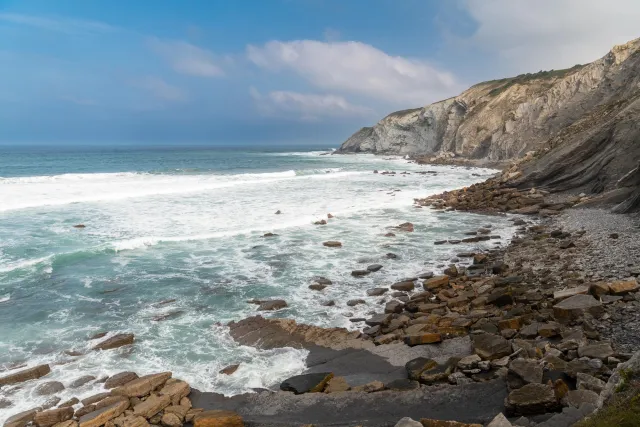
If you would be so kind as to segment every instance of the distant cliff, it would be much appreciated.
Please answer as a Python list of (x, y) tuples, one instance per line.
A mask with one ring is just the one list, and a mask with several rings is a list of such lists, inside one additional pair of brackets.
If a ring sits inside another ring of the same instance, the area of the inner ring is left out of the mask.
[(640, 78), (640, 38), (624, 45), (614, 47), (606, 56), (592, 63), (563, 70), (547, 71), (477, 84), (459, 95), (424, 107), (392, 113), (372, 127), (362, 128), (341, 145), (338, 153), (366, 152), (384, 154), (435, 155), (446, 153), (465, 158), (495, 161), (516, 159), (537, 148), (564, 129), (599, 107), (624, 99), (628, 99), (637, 91)]

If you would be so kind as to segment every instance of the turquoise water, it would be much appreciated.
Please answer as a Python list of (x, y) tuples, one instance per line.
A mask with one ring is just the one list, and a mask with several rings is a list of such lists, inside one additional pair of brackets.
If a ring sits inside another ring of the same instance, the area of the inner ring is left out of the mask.
[[(267, 151), (204, 149), (148, 149), (92, 150), (0, 149), (0, 363), (59, 363), (49, 377), (66, 383), (82, 375), (106, 376), (126, 369), (143, 373), (167, 369), (199, 388), (231, 394), (247, 391), (254, 387), (268, 387), (304, 369), (304, 350), (284, 349), (265, 351), (235, 345), (222, 324), (256, 314), (256, 306), (246, 303), (251, 298), (284, 298), (290, 307), (267, 316), (289, 317), (322, 326), (354, 327), (348, 317), (361, 317), (380, 309), (379, 298), (365, 296), (365, 289), (384, 285), (425, 270), (440, 270), (455, 251), (471, 250), (473, 246), (434, 246), (432, 241), (460, 235), (464, 231), (493, 222), (505, 238), (511, 233), (504, 219), (457, 213), (438, 213), (412, 207), (413, 198), (467, 185), (490, 176), (494, 170), (414, 165), (400, 158), (323, 155), (323, 151)], [(76, 357), (65, 355), (64, 350), (86, 351), (97, 342), (86, 337), (102, 332), (135, 332), (137, 341), (132, 351), (123, 349)], [(0, 419), (45, 400), (32, 394), (37, 381), (18, 390), (0, 391), (17, 405), (0, 411)], [(415, 233), (398, 233), (396, 238), (383, 237), (389, 227), (409, 220), (415, 224)], [(385, 265), (380, 272), (356, 280), (349, 272), (375, 262)], [(307, 289), (313, 275), (329, 277), (335, 284), (320, 292)], [(58, 394), (64, 399), (96, 392), (91, 384)], [(232, 363), (242, 363), (234, 376), (218, 375), (220, 369)], [(371, 172), (375, 169), (412, 172), (407, 175), (388, 176)], [(321, 246), (325, 240), (340, 240), (344, 248), (331, 249)], [(368, 304), (347, 308), (347, 299), (364, 298)], [(312, 224), (329, 213), (335, 216), (325, 227)], [(323, 307), (321, 301), (335, 299), (335, 307)], [(389, 251), (399, 255), (397, 261), (384, 258)], [(265, 232), (278, 233), (277, 238), (261, 238)], [(438, 174), (416, 174), (429, 169)]]

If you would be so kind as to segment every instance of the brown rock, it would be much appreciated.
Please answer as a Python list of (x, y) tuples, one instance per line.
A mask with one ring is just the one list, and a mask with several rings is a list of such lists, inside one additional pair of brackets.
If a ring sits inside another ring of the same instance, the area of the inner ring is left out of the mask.
[(273, 311), (278, 310), (284, 308), (285, 308), (289, 305), (284, 300), (278, 299), (279, 300), (262, 301), (258, 308), (259, 311)]
[(358, 386), (352, 388), (351, 390), (355, 392), (362, 392), (369, 393), (374, 392), (381, 391), (385, 388), (383, 383), (379, 381), (373, 381), (369, 383), (368, 383)]
[(397, 226), (396, 229), (401, 230), (407, 232), (413, 232), (414, 230), (414, 226), (412, 223), (408, 222), (407, 222)]
[(240, 365), (238, 364), (233, 364), (235, 365), (230, 365), (226, 367), (219, 371), (220, 374), (231, 375), (236, 372)]
[(558, 302), (567, 298), (580, 294), (587, 294), (589, 291), (589, 286), (580, 286), (573, 288), (566, 289), (559, 291), (554, 292), (553, 299), (554, 297), (554, 301)]
[(512, 350), (511, 343), (501, 336), (487, 333), (471, 335), (474, 351), (474, 352), (485, 360), (491, 360), (500, 358), (511, 354)]
[(94, 404), (95, 408), (95, 410), (97, 410), (110, 406), (114, 404), (122, 401), (126, 401), (129, 402), (129, 398), (128, 400), (125, 396), (110, 396)]
[(437, 333), (425, 333), (425, 334), (406, 336), (404, 338), (404, 343), (409, 346), (412, 346), (428, 344), (432, 344), (441, 342), (442, 340), (441, 334)]
[(424, 419), (420, 419), (420, 423), (425, 427), (482, 427), (482, 424), (475, 424), (463, 423), (455, 421), (438, 420), (430, 419), (426, 419), (422, 418)]
[(134, 372), (122, 372), (109, 377), (104, 384), (104, 388), (108, 389), (112, 389), (121, 386), (139, 378), (139, 376)]
[(35, 390), (35, 394), (41, 396), (51, 395), (52, 394), (57, 393), (65, 389), (64, 385), (60, 382), (56, 381), (48, 381), (37, 386)]
[(391, 285), (391, 289), (400, 291), (404, 291), (406, 292), (414, 290), (415, 286), (413, 281), (407, 280), (406, 281), (398, 282)]
[(143, 417), (130, 414), (130, 415), (124, 417), (122, 416), (115, 420), (114, 419), (114, 424), (118, 427), (149, 427), (149, 422)]
[(325, 241), (324, 243), (323, 241), (323, 246), (328, 247), (342, 247), (342, 243), (338, 241)]
[(513, 391), (509, 394), (506, 400), (506, 409), (509, 414), (514, 415), (532, 415), (552, 412), (559, 408), (559, 404), (553, 387), (547, 384), (531, 383)]
[(69, 420), (62, 422), (55, 425), (53, 426), (56, 427), (78, 427), (78, 422), (74, 420)]
[(111, 394), (110, 392), (103, 392), (105, 393), (100, 393), (86, 398), (81, 400), (81, 402), (84, 406), (88, 406), (92, 404), (94, 404), (112, 395)]
[(93, 350), (106, 350), (118, 348), (127, 345), (133, 344), (135, 339), (134, 334), (128, 333), (124, 333), (122, 334), (118, 334), (105, 340), (93, 347)]
[(598, 298), (609, 293), (610, 289), (609, 290), (609, 285), (603, 282), (599, 282), (592, 284), (589, 289), (590, 294), (591, 294), (597, 298)]
[(120, 401), (112, 405), (92, 412), (83, 416), (79, 420), (79, 427), (96, 427), (104, 425), (109, 421), (121, 415), (129, 406), (129, 401)]
[(638, 284), (634, 278), (633, 280), (623, 281), (617, 281), (610, 284), (609, 285), (610, 290), (613, 295), (623, 295), (628, 293), (633, 292), (638, 290)]
[(80, 403), (79, 399), (75, 397), (72, 398), (64, 402), (59, 404), (58, 407), (67, 407), (75, 405), (79, 403)]
[(173, 405), (169, 406), (164, 409), (164, 413), (171, 413), (176, 415), (182, 421), (191, 408), (190, 406), (190, 402), (189, 401), (189, 406), (183, 405)]
[(114, 395), (120, 395), (128, 397), (141, 397), (147, 395), (153, 390), (165, 383), (171, 377), (172, 373), (170, 372), (163, 372), (165, 373), (154, 374), (143, 376), (124, 385), (116, 388), (110, 392)]
[(222, 410), (215, 410), (211, 411), (205, 411), (195, 415), (193, 422), (194, 427), (244, 427), (244, 423), (242, 417), (235, 412)]
[(171, 397), (168, 395), (159, 395), (151, 394), (146, 400), (140, 403), (133, 408), (134, 415), (141, 416), (146, 418), (150, 418), (158, 413), (171, 404)]
[(78, 388), (86, 384), (91, 381), (95, 380), (96, 378), (97, 377), (91, 375), (87, 375), (76, 379), (68, 386), (71, 388)]
[(25, 411), (15, 414), (7, 419), (2, 427), (23, 427), (32, 422), (40, 408), (36, 408), (29, 410)]
[(64, 407), (49, 410), (37, 413), (34, 418), (34, 423), (39, 427), (49, 427), (61, 422), (69, 420), (73, 417), (74, 413), (74, 409), (71, 407)]
[(181, 399), (189, 395), (191, 391), (189, 384), (184, 381), (176, 379), (169, 379), (159, 392), (160, 395), (169, 396), (171, 401), (171, 405), (179, 405)]
[(449, 276), (445, 275), (441, 275), (443, 276), (436, 276), (432, 278), (425, 281), (423, 285), (424, 289), (427, 290), (432, 290), (440, 288), (448, 285), (449, 283)]
[(15, 384), (39, 378), (46, 375), (51, 371), (49, 365), (45, 364), (46, 365), (41, 365), (31, 368), (20, 371), (4, 377), (0, 377), (0, 387), (7, 385)]
[(600, 317), (604, 312), (601, 302), (597, 300), (590, 295), (576, 295), (562, 301), (554, 306), (553, 309), (554, 317), (559, 321), (566, 323), (571, 321), (580, 319), (587, 313), (588, 313), (595, 317)]
[(95, 404), (89, 404), (91, 405), (84, 406), (76, 410), (74, 414), (74, 418), (78, 419), (85, 415), (95, 411)]
[(74, 227), (72, 228), (76, 228), (81, 229), (86, 227), (86, 225), (82, 224), (77, 224), (72, 226)]
[(344, 377), (333, 377), (328, 381), (324, 391), (324, 393), (332, 393), (346, 391), (350, 389), (349, 385)]
[(175, 414), (171, 413), (164, 413), (161, 419), (161, 424), (165, 427), (180, 427), (182, 426), (182, 422), (180, 418)]
[(191, 408), (187, 413), (185, 417), (185, 422), (193, 422), (194, 417), (198, 414), (204, 411), (202, 408)]

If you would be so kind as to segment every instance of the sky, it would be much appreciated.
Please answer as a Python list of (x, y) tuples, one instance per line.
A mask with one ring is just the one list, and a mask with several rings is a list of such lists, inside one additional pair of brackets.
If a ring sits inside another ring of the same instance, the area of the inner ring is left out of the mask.
[(373, 124), (392, 111), (422, 106), (457, 94), (479, 81), (550, 69), (558, 69), (592, 61), (606, 54), (612, 46), (640, 36), (640, 3), (636, 0), (323, 0), (169, 0), (140, 1), (106, 0), (0, 0), (0, 144), (215, 144), (229, 146), (247, 144), (339, 144), (361, 127)]

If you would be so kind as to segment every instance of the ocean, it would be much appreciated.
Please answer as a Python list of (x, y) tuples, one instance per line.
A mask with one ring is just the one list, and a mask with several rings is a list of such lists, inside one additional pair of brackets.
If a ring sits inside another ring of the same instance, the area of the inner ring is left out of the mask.
[[(475, 168), (418, 165), (398, 157), (363, 155), (327, 155), (328, 149), (227, 149), (166, 147), (152, 148), (88, 149), (0, 148), (0, 365), (51, 363), (53, 372), (43, 379), (0, 390), (0, 397), (12, 401), (14, 406), (0, 410), (0, 423), (11, 414), (42, 404), (48, 397), (35, 395), (35, 386), (45, 381), (60, 380), (66, 385), (83, 374), (101, 377), (130, 369), (141, 374), (168, 370), (197, 388), (232, 395), (258, 387), (269, 387), (304, 370), (305, 350), (291, 349), (260, 350), (237, 345), (228, 335), (225, 323), (259, 313), (247, 300), (277, 298), (287, 300), (289, 307), (276, 312), (260, 312), (266, 316), (285, 317), (320, 326), (359, 327), (348, 320), (381, 310), (380, 297), (367, 297), (365, 291), (425, 271), (439, 272), (459, 252), (495, 246), (496, 241), (457, 245), (433, 245), (436, 240), (458, 237), (464, 232), (492, 223), (504, 243), (513, 231), (505, 218), (415, 208), (413, 199), (483, 181), (497, 171)], [(112, 351), (88, 352), (99, 341), (87, 339), (98, 332), (134, 332), (136, 345)], [(78, 389), (68, 388), (56, 395), (64, 399), (93, 395), (98, 386), (89, 384)], [(350, 271), (380, 262), (384, 269), (363, 278), (352, 277)], [(325, 276), (334, 282), (321, 292), (308, 289), (314, 276)], [(395, 231), (396, 237), (383, 236), (404, 221), (416, 224), (413, 233)], [(221, 375), (217, 371), (236, 362), (241, 366), (233, 376)], [(344, 245), (339, 249), (323, 247), (326, 240), (338, 240)], [(364, 298), (366, 304), (348, 308), (347, 299)], [(321, 305), (327, 299), (337, 302), (332, 308)], [(88, 353), (82, 356), (69, 356), (65, 351)], [(397, 171), (395, 176), (372, 171)], [(398, 259), (387, 259), (386, 253), (395, 253)], [(328, 225), (313, 225), (324, 218)], [(278, 235), (264, 238), (265, 232)]]

